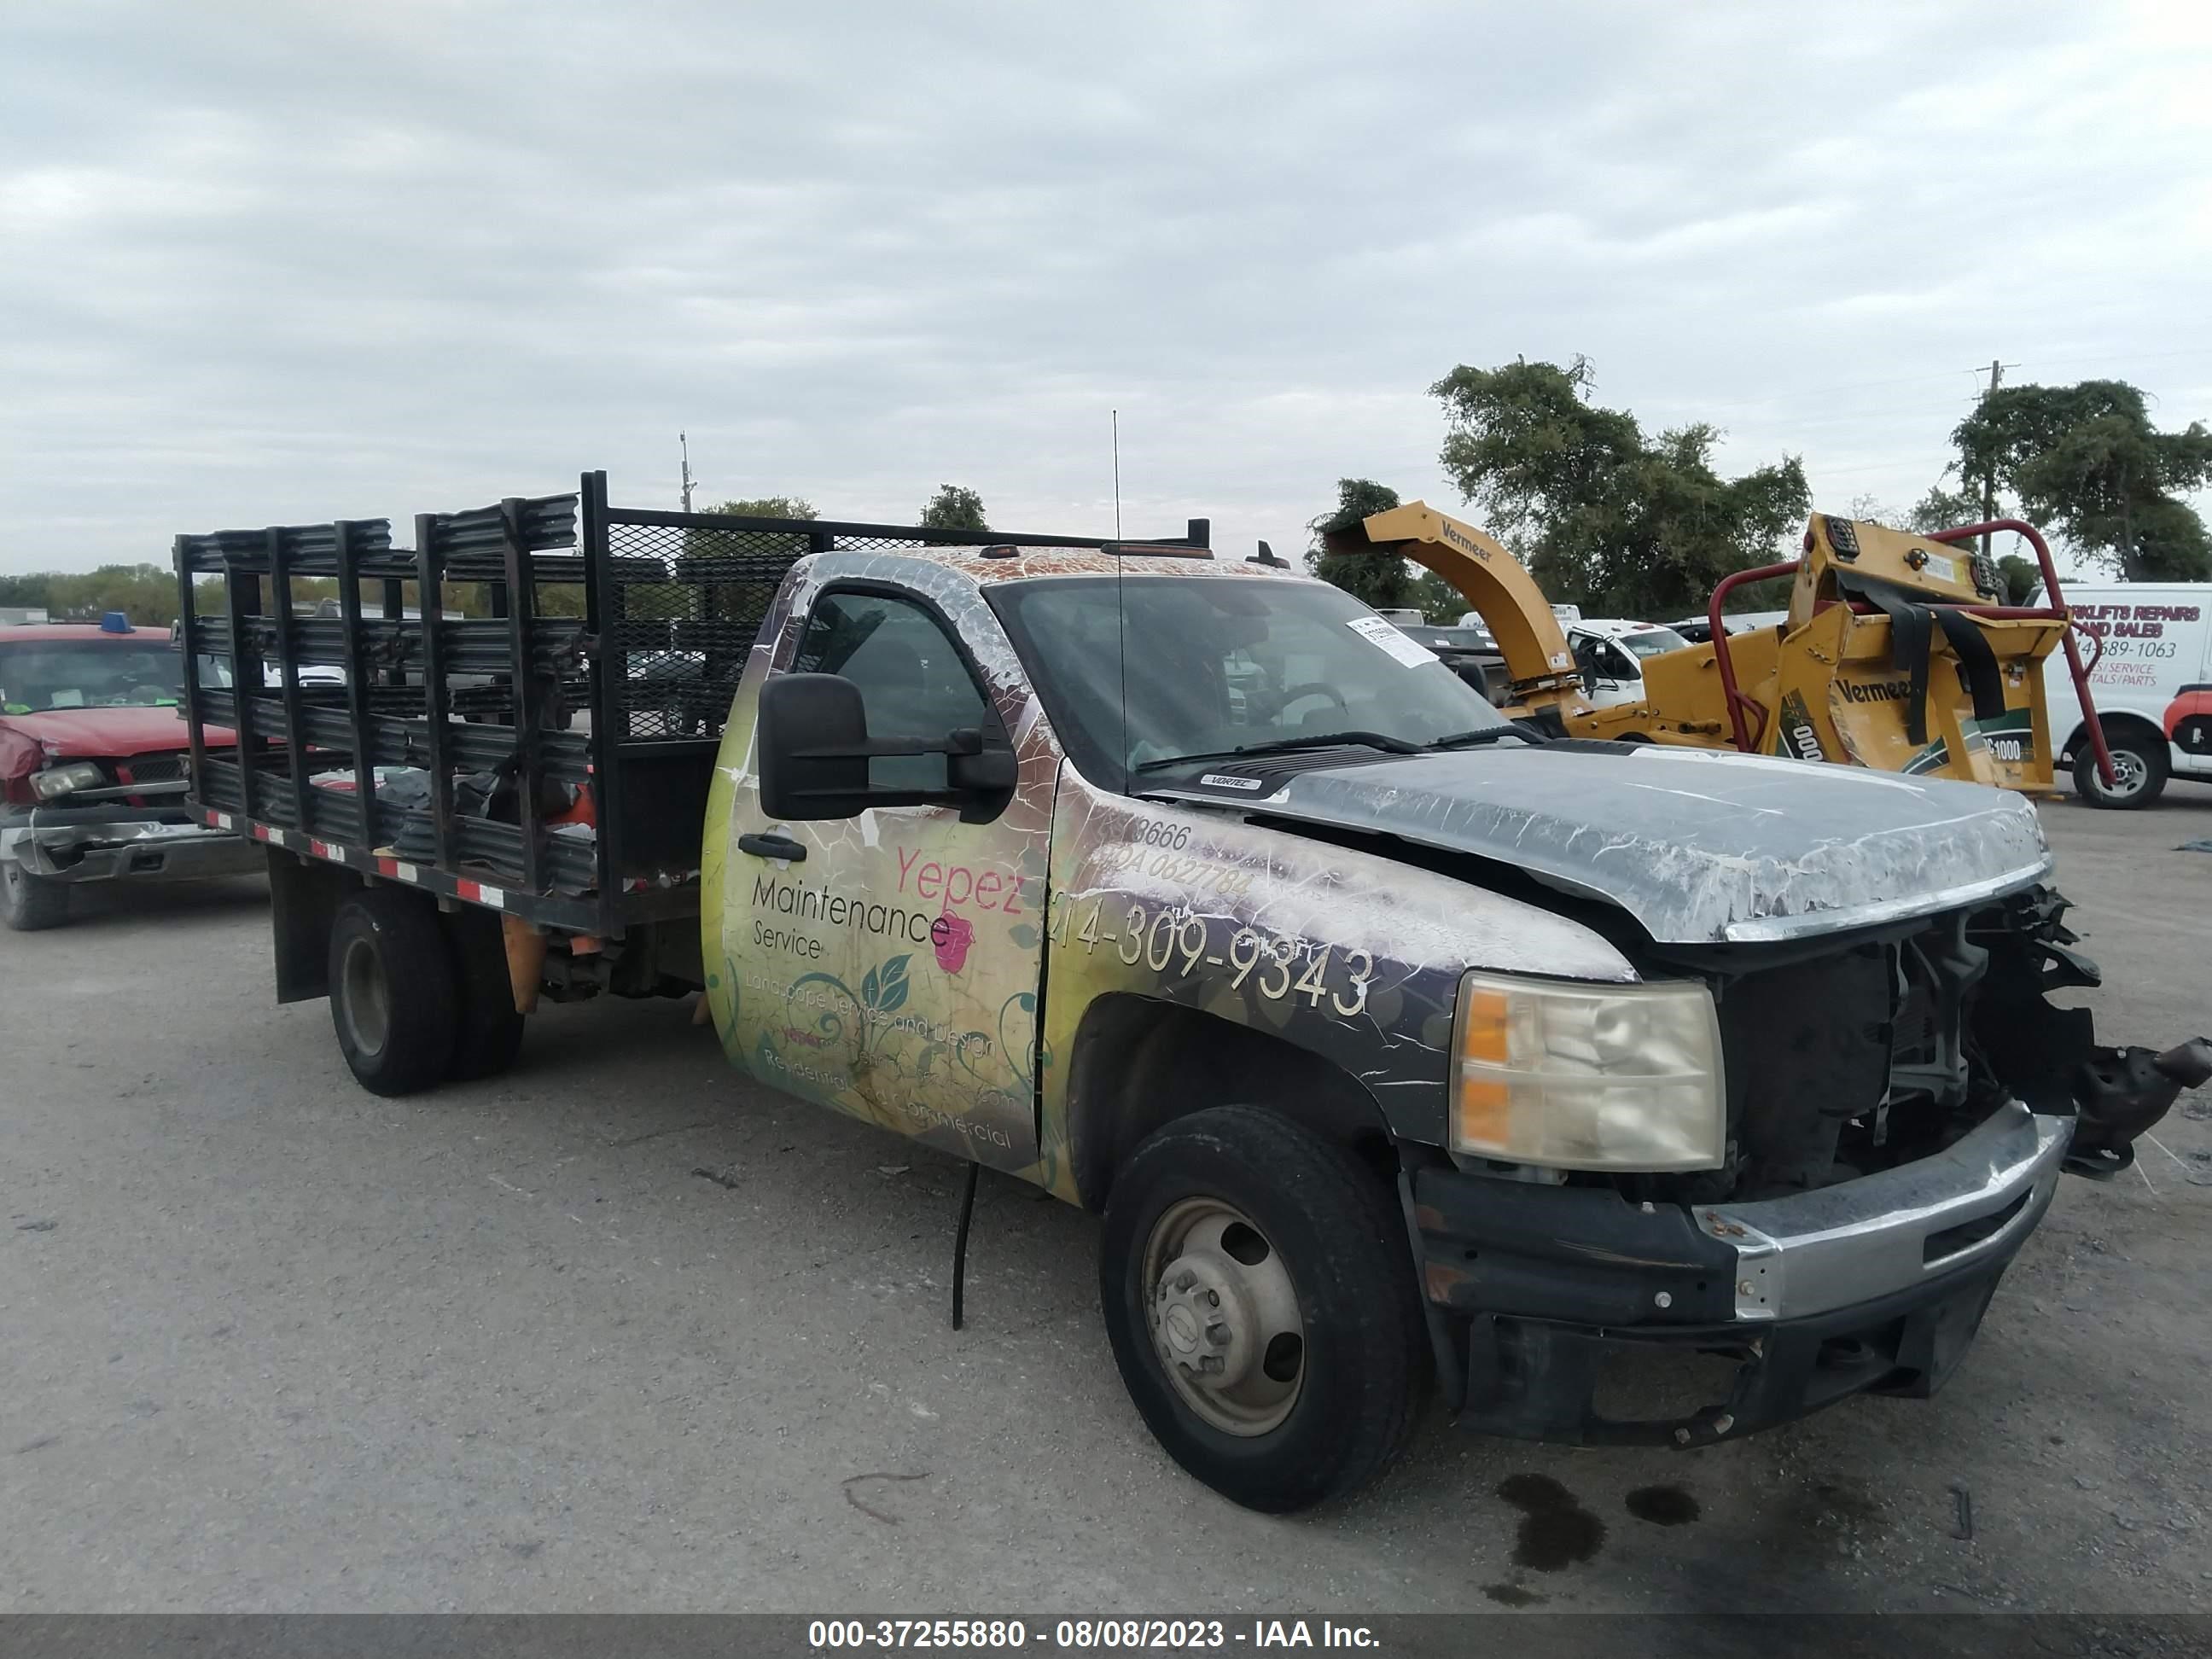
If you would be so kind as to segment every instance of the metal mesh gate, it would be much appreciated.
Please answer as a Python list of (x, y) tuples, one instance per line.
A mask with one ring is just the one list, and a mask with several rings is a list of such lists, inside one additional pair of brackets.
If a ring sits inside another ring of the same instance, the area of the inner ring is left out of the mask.
[(619, 736), (632, 739), (718, 737), (750, 651), (786, 572), (812, 547), (805, 532), (635, 524), (611, 520), (607, 527), (611, 609), (601, 632), (605, 665), (625, 719)]
[[(811, 552), (912, 550), (934, 546), (1104, 546), (1099, 539), (840, 522), (678, 514), (603, 506), (587, 500), (584, 520), (604, 524), (608, 614), (601, 620), (605, 671), (622, 719), (618, 736), (634, 741), (718, 737), (748, 657), (784, 576), (796, 561)], [(1192, 520), (1186, 540), (1204, 545), (1206, 521)], [(586, 477), (587, 492), (604, 474)]]

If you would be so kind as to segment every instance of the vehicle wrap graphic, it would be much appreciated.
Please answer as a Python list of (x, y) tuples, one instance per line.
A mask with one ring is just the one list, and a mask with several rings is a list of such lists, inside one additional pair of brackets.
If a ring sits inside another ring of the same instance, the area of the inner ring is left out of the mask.
[[(726, 1053), (759, 1080), (1004, 1170), (1080, 1202), (1073, 1152), (1088, 1128), (1072, 1064), (1108, 999), (1132, 996), (1269, 1033), (1335, 1067), (1375, 1100), (1378, 1127), (1439, 1141), (1458, 976), (1470, 965), (1626, 980), (1633, 972), (1614, 950), (1576, 922), (1383, 856), (1245, 823), (1237, 811), (1127, 798), (1094, 787), (1068, 763), (977, 582), (1025, 574), (1017, 559), (975, 570), (895, 555), (830, 554), (806, 562), (764, 625), (726, 727), (707, 814), (702, 932), (711, 1012)], [(878, 808), (851, 820), (778, 825), (810, 854), (787, 866), (739, 851), (737, 836), (768, 827), (758, 805), (754, 732), (758, 684), (789, 660), (793, 628), (824, 586), (866, 581), (893, 585), (934, 604), (968, 648), (1016, 750), (1019, 783), (1007, 807), (992, 824), (963, 824), (951, 808)], [(1077, 574), (1084, 563), (1060, 555), (1053, 573)]]
[[(830, 555), (799, 567), (757, 641), (726, 731), (707, 812), (702, 923), (710, 1008), (726, 1054), (760, 1080), (993, 1166), (1025, 1172), (1036, 1164), (1036, 1018), (1045, 914), (1046, 845), (1060, 757), (1035, 714), (1030, 692), (975, 589), (936, 562), (873, 555)], [(987, 692), (1016, 748), (1018, 784), (1008, 805), (990, 824), (963, 824), (952, 808), (879, 808), (854, 819), (779, 826), (810, 854), (789, 864), (739, 852), (735, 837), (763, 828), (753, 749), (758, 686), (769, 672), (788, 666), (794, 629), (826, 585), (890, 580), (935, 605), (977, 659)]]

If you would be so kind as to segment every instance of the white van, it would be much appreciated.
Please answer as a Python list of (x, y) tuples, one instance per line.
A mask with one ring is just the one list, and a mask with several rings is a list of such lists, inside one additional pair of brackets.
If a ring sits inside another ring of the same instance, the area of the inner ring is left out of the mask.
[(2157, 799), (2170, 775), (2212, 781), (2212, 583), (2133, 583), (2098, 586), (2069, 582), (2063, 596), (2082, 633), (2097, 638), (2080, 641), (2085, 662), (2092, 662), (2091, 692), (2114, 764), (2116, 786), (2108, 789), (2100, 781), (2063, 649), (2052, 652), (2045, 665), (2045, 690), (2053, 736), (2063, 762), (2072, 764), (2077, 792), (2094, 805), (2138, 809)]
[(1566, 636), (1593, 707), (1602, 708), (1642, 701), (1645, 695), (1640, 665), (1644, 659), (1686, 647), (1689, 642), (1669, 627), (1632, 620), (1578, 617), (1565, 623)]

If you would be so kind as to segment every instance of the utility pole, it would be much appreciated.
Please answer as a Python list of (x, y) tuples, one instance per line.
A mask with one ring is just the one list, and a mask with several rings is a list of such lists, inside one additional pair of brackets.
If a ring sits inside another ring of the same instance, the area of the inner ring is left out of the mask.
[[(1993, 457), (1984, 472), (1982, 506), (1982, 519), (1986, 522), (1996, 516), (1996, 499), (1995, 462)], [(2005, 368), (2020, 365), (2007, 365), (1994, 358), (1989, 367), (1990, 386), (1984, 396), (1984, 401), (1996, 392), (2001, 383), (2002, 374)], [(1980, 550), (1985, 561), (1990, 556), (1992, 536), (1985, 532), (1980, 538)]]
[(688, 514), (692, 511), (693, 493), (695, 486), (689, 465), (688, 454), (688, 438), (685, 433), (679, 431), (679, 445), (682, 456), (682, 477), (681, 491), (682, 510)]

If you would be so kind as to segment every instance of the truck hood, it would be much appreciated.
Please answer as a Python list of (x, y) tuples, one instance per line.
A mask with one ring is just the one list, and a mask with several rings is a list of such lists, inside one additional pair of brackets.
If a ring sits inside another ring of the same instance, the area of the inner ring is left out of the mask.
[(1658, 941), (1681, 944), (1774, 940), (1843, 930), (1949, 908), (2033, 884), (2051, 863), (2033, 806), (2021, 796), (1977, 785), (1717, 751), (1557, 744), (1425, 755), (1378, 764), (1298, 772), (1255, 810), (1273, 817), (1389, 835), (1427, 847), (1474, 854), (1520, 868), (1557, 888), (1618, 904)]
[[(0, 730), (26, 738), (58, 760), (112, 758), (158, 751), (180, 750), (188, 746), (189, 733), (179, 707), (100, 706), (0, 716)], [(210, 745), (228, 746), (234, 741), (232, 732), (211, 727), (205, 734)]]

